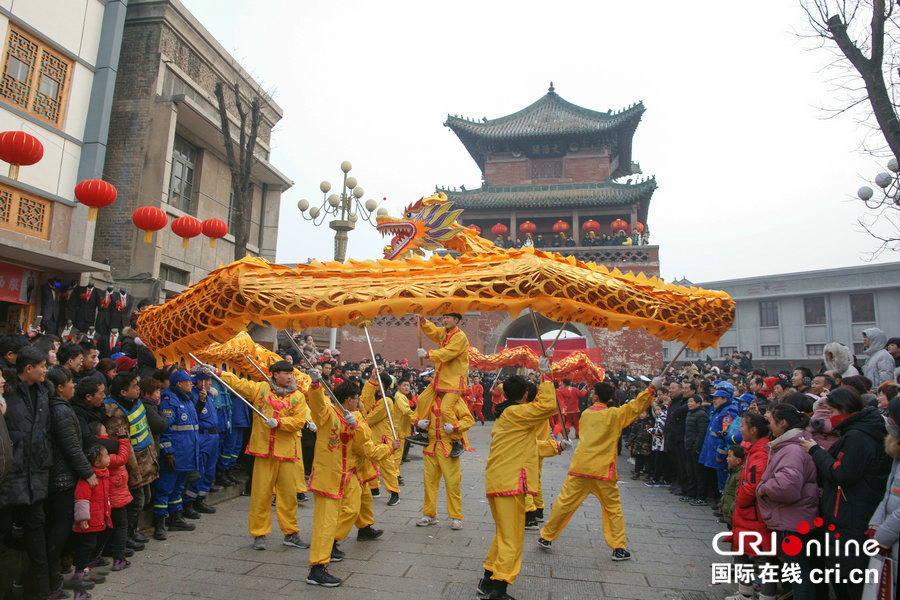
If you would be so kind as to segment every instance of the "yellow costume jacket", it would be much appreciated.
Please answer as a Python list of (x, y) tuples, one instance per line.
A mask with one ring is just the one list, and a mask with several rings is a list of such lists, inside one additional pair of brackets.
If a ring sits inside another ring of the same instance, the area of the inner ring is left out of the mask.
[(550, 438), (550, 431), (549, 420), (546, 420), (537, 427), (536, 434), (537, 457), (542, 458), (554, 456), (561, 454), (560, 446), (558, 442)]
[(469, 367), (468, 353), (469, 349), (469, 342), (465, 334), (457, 327), (448, 334), (445, 328), (436, 326), (427, 320), (422, 320), (422, 330), (426, 336), (439, 344), (439, 348), (428, 352), (427, 358), (435, 363), (435, 372), (432, 385), (437, 393), (450, 392), (460, 394), (468, 387), (467, 378)]
[(316, 443), (312, 470), (308, 486), (310, 491), (330, 498), (339, 499), (343, 497), (344, 488), (352, 466), (351, 444), (353, 440), (353, 431), (343, 418), (341, 411), (326, 398), (320, 384), (313, 384), (308, 394), (309, 406), (313, 421), (317, 427)]
[(537, 431), (548, 419), (556, 409), (555, 389), (552, 382), (546, 381), (540, 385), (536, 399), (531, 403), (508, 406), (496, 421), (491, 432), (492, 438), (485, 471), (485, 482), (487, 497), (515, 495), (525, 493), (535, 495), (538, 488), (538, 451), (536, 441)]
[(353, 412), (358, 422), (358, 426), (353, 433), (351, 472), (355, 472), (361, 484), (365, 484), (378, 476), (378, 470), (373, 466), (373, 462), (382, 460), (391, 454), (393, 449), (390, 445), (373, 442), (371, 430), (364, 417), (358, 412)]
[(397, 429), (398, 436), (403, 437), (410, 433), (412, 424), (412, 419), (414, 412), (410, 406), (408, 398), (401, 392), (397, 391), (394, 396), (394, 405), (396, 410), (399, 415), (399, 419), (395, 418), (394, 424)]
[(444, 429), (442, 414), (444, 402), (454, 402), (452, 410), (457, 420), (457, 431), (463, 434), (462, 439), (467, 450), (470, 449), (465, 432), (474, 425), (475, 421), (464, 402), (460, 396), (435, 397), (431, 409), (431, 414), (427, 417), (430, 421), (428, 429), (429, 444), (423, 450), (423, 454), (431, 456), (435, 455), (436, 450), (440, 449), (444, 456), (448, 458), (452, 447), (452, 441)]
[(268, 382), (257, 382), (240, 378), (230, 372), (222, 371), (221, 378), (231, 387), (249, 401), (268, 418), (274, 418), (280, 423), (277, 428), (269, 429), (261, 419), (253, 418), (251, 433), (246, 453), (258, 457), (273, 457), (279, 460), (295, 462), (301, 454), (298, 432), (302, 430), (306, 419), (307, 405), (305, 395), (299, 390), (281, 398), (273, 392)]
[[(367, 412), (366, 421), (371, 429), (372, 440), (376, 443), (381, 443), (385, 441), (394, 439), (388, 418), (384, 400), (375, 398), (375, 393), (379, 389), (377, 383), (367, 381), (364, 385), (361, 395), (361, 399)], [(391, 415), (397, 429), (400, 415), (392, 399), (388, 396), (387, 403), (391, 408)], [(397, 437), (403, 437), (398, 428)]]
[(649, 388), (639, 394), (636, 399), (620, 407), (609, 408), (597, 401), (582, 413), (580, 421), (580, 442), (575, 451), (568, 471), (569, 475), (594, 479), (617, 481), (617, 442), (622, 430), (634, 421), (650, 405), (655, 393)]

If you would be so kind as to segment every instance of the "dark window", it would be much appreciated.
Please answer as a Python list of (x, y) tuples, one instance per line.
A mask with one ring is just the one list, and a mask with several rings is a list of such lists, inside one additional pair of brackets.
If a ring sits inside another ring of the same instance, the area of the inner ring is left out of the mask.
[(169, 266), (170, 265), (160, 264), (160, 279), (184, 286), (188, 286), (190, 283), (190, 276), (189, 272)]
[(821, 357), (824, 352), (824, 344), (807, 344), (807, 356), (814, 357)]
[(779, 324), (778, 309), (778, 301), (760, 301), (759, 305), (760, 315), (760, 327), (777, 327)]
[(780, 352), (780, 345), (762, 345), (761, 348), (761, 355), (767, 357), (772, 357), (779, 356)]
[(824, 297), (812, 297), (804, 299), (804, 303), (805, 325), (826, 325), (825, 301)]
[(663, 359), (666, 360), (669, 358), (669, 348), (667, 347), (663, 347)]
[(722, 346), (719, 350), (719, 356), (724, 358), (725, 357), (730, 357), (733, 353), (737, 351), (737, 347), (732, 347)]
[(875, 317), (874, 296), (870, 293), (862, 294), (850, 294), (851, 320), (852, 323), (875, 323)]
[(172, 160), (172, 168), (170, 184), (169, 203), (173, 206), (189, 214), (196, 214), (196, 207), (193, 201), (193, 190), (195, 182), (195, 172), (199, 153), (198, 149), (176, 134), (174, 141)]
[(694, 358), (694, 359), (699, 357), (699, 354), (695, 351), (690, 349), (686, 349), (685, 352), (685, 356), (688, 358)]

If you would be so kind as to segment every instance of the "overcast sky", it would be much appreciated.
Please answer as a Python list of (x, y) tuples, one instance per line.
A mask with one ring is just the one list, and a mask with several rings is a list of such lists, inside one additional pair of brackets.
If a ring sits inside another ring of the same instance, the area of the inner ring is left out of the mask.
[[(285, 113), (273, 134), (272, 163), (296, 183), (282, 198), (277, 260), (286, 263), (333, 258), (333, 231), (302, 220), (295, 204), (302, 198), (321, 204), (320, 181), (340, 182), (340, 161), (349, 160), (367, 198), (383, 199), (392, 215), (438, 186), (480, 186), (480, 170), (453, 133), (442, 125), (448, 113), (495, 119), (525, 107), (545, 94), (551, 80), (562, 98), (593, 110), (619, 109), (642, 99), (647, 110), (635, 134), (633, 156), (645, 174), (656, 176), (659, 187), (652, 199), (648, 221), (653, 243), (660, 246), (661, 274), (668, 280), (684, 276), (695, 282), (864, 264), (875, 244), (856, 222), (862, 211), (854, 191), (883, 168), (885, 160), (871, 157), (859, 149), (868, 132), (851, 114), (829, 119), (822, 107), (839, 108), (831, 81), (837, 73), (824, 68), (833, 56), (796, 35), (809, 29), (796, 2), (771, 0), (753, 3), (711, 2), (491, 1), (425, 2), (182, 0), (188, 9), (274, 97)], [(362, 221), (350, 236), (348, 258), (379, 258), (385, 241)], [(900, 259), (888, 253), (880, 261)]]

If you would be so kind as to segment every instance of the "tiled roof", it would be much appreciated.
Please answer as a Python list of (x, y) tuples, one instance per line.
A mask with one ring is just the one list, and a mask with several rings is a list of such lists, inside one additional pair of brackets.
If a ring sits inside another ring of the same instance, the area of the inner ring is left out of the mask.
[(547, 135), (600, 133), (612, 130), (627, 124), (635, 125), (645, 110), (644, 104), (639, 102), (617, 112), (598, 112), (575, 105), (561, 98), (551, 87), (547, 94), (531, 105), (515, 113), (496, 119), (479, 121), (448, 115), (445, 125), (458, 134), (468, 134), (478, 138), (533, 138)]
[(585, 207), (629, 205), (639, 202), (648, 202), (657, 186), (655, 178), (651, 177), (634, 183), (605, 182), (516, 186), (491, 186), (481, 189), (461, 191), (437, 188), (447, 194), (449, 200), (454, 202), (456, 208), (513, 208), (525, 206), (540, 207), (553, 207), (563, 205), (569, 207)]

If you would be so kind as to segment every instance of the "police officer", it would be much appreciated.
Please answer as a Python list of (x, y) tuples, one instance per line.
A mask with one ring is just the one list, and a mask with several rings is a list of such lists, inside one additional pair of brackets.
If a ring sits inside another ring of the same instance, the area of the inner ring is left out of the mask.
[(213, 485), (216, 472), (216, 466), (219, 455), (219, 417), (211, 389), (211, 376), (199, 370), (192, 377), (192, 397), (199, 423), (199, 444), (198, 467), (200, 477), (188, 486), (183, 496), (184, 516), (188, 518), (199, 518), (201, 513), (210, 514), (215, 513), (216, 509), (206, 504), (205, 500)]
[(219, 425), (219, 453), (216, 468), (215, 484), (225, 487), (233, 486), (238, 484), (230, 472), (237, 460), (243, 440), (243, 432), (234, 425), (235, 417), (235, 407), (230, 393), (217, 381), (211, 381), (211, 392), (218, 413)]
[(167, 419), (169, 428), (160, 435), (160, 454), (163, 463), (159, 477), (155, 482), (154, 513), (154, 539), (166, 540), (166, 528), (178, 531), (192, 531), (196, 527), (184, 520), (182, 505), (182, 496), (189, 472), (198, 470), (199, 440), (199, 424), (191, 392), (192, 388), (191, 376), (183, 369), (178, 369), (169, 376), (170, 387), (161, 392), (160, 415)]

